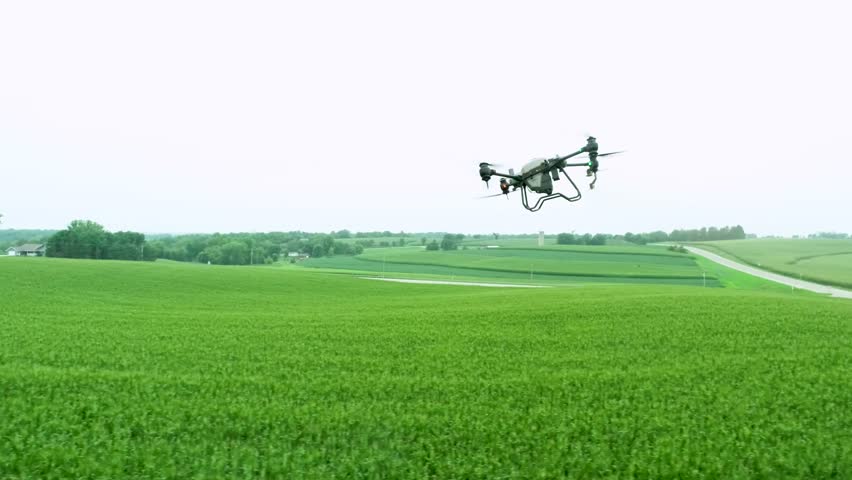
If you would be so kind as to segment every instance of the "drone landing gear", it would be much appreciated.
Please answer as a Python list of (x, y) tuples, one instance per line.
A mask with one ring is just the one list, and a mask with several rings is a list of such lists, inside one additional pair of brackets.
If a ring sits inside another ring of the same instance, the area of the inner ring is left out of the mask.
[(594, 189), (597, 178), (596, 172), (589, 171), (587, 174), (587, 176), (593, 176), (593, 181), (589, 184), (590, 189)]
[(560, 170), (573, 187), (575, 191), (575, 195), (569, 197), (559, 192), (546, 195), (538, 198), (535, 204), (531, 207), (528, 202), (527, 185), (522, 186), (521, 191), (522, 203), (525, 208), (530, 211), (535, 212), (541, 209), (544, 203), (549, 200), (558, 198), (562, 198), (570, 202), (574, 202), (581, 199), (581, 193), (571, 178), (565, 171), (564, 169), (560, 168)]

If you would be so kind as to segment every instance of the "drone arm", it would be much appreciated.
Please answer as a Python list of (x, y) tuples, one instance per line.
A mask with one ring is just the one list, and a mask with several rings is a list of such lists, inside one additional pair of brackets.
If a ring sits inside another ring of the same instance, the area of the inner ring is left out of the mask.
[(502, 177), (515, 180), (521, 180), (521, 176), (504, 173), (501, 173), (494, 170), (491, 170), (490, 174), (491, 176), (495, 176)]
[(568, 159), (586, 152), (586, 149), (584, 148), (568, 155), (557, 157), (555, 160), (559, 162), (563, 162)]

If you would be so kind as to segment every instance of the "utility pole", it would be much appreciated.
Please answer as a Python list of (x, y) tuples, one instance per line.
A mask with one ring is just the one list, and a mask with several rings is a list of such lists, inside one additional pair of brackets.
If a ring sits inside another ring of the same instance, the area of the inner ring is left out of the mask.
[(250, 252), (250, 265), (253, 265), (253, 247), (252, 245)]

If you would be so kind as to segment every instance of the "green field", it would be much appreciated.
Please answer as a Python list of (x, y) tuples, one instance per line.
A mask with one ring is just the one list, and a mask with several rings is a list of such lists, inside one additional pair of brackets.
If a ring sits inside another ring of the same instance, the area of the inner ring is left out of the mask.
[(631, 477), (654, 478), (842, 478), (852, 476), (852, 379), (852, 301), (751, 289), (626, 285), (606, 285), (526, 290), (383, 283), (303, 268), (223, 267), (167, 262), (141, 263), (3, 257), (0, 261), (0, 327), (0, 478), (550, 478)]
[(852, 288), (852, 240), (808, 239), (755, 239), (747, 240), (704, 242), (695, 245), (706, 247), (712, 251), (771, 271), (821, 283), (848, 288)]
[[(660, 247), (616, 246), (553, 246), (538, 248), (470, 248), (452, 251), (428, 251), (421, 247), (369, 249), (357, 257), (340, 257), (312, 259), (302, 264), (307, 267), (401, 274), (421, 274), (456, 277), (492, 278), (496, 280), (535, 280), (547, 283), (603, 282), (612, 283), (652, 283), (702, 285), (705, 281), (704, 271), (691, 256), (672, 252)], [(709, 287), (720, 285), (714, 275), (708, 274)]]

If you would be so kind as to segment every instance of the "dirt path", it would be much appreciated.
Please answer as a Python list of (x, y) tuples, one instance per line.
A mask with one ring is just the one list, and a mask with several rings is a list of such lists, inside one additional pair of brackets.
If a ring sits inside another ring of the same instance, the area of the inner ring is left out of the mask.
[(852, 299), (852, 292), (838, 288), (823, 285), (812, 282), (800, 280), (771, 272), (730, 260), (705, 250), (690, 246), (684, 246), (688, 251), (730, 268), (755, 276), (803, 290), (808, 290), (816, 293), (827, 294), (836, 297)]

